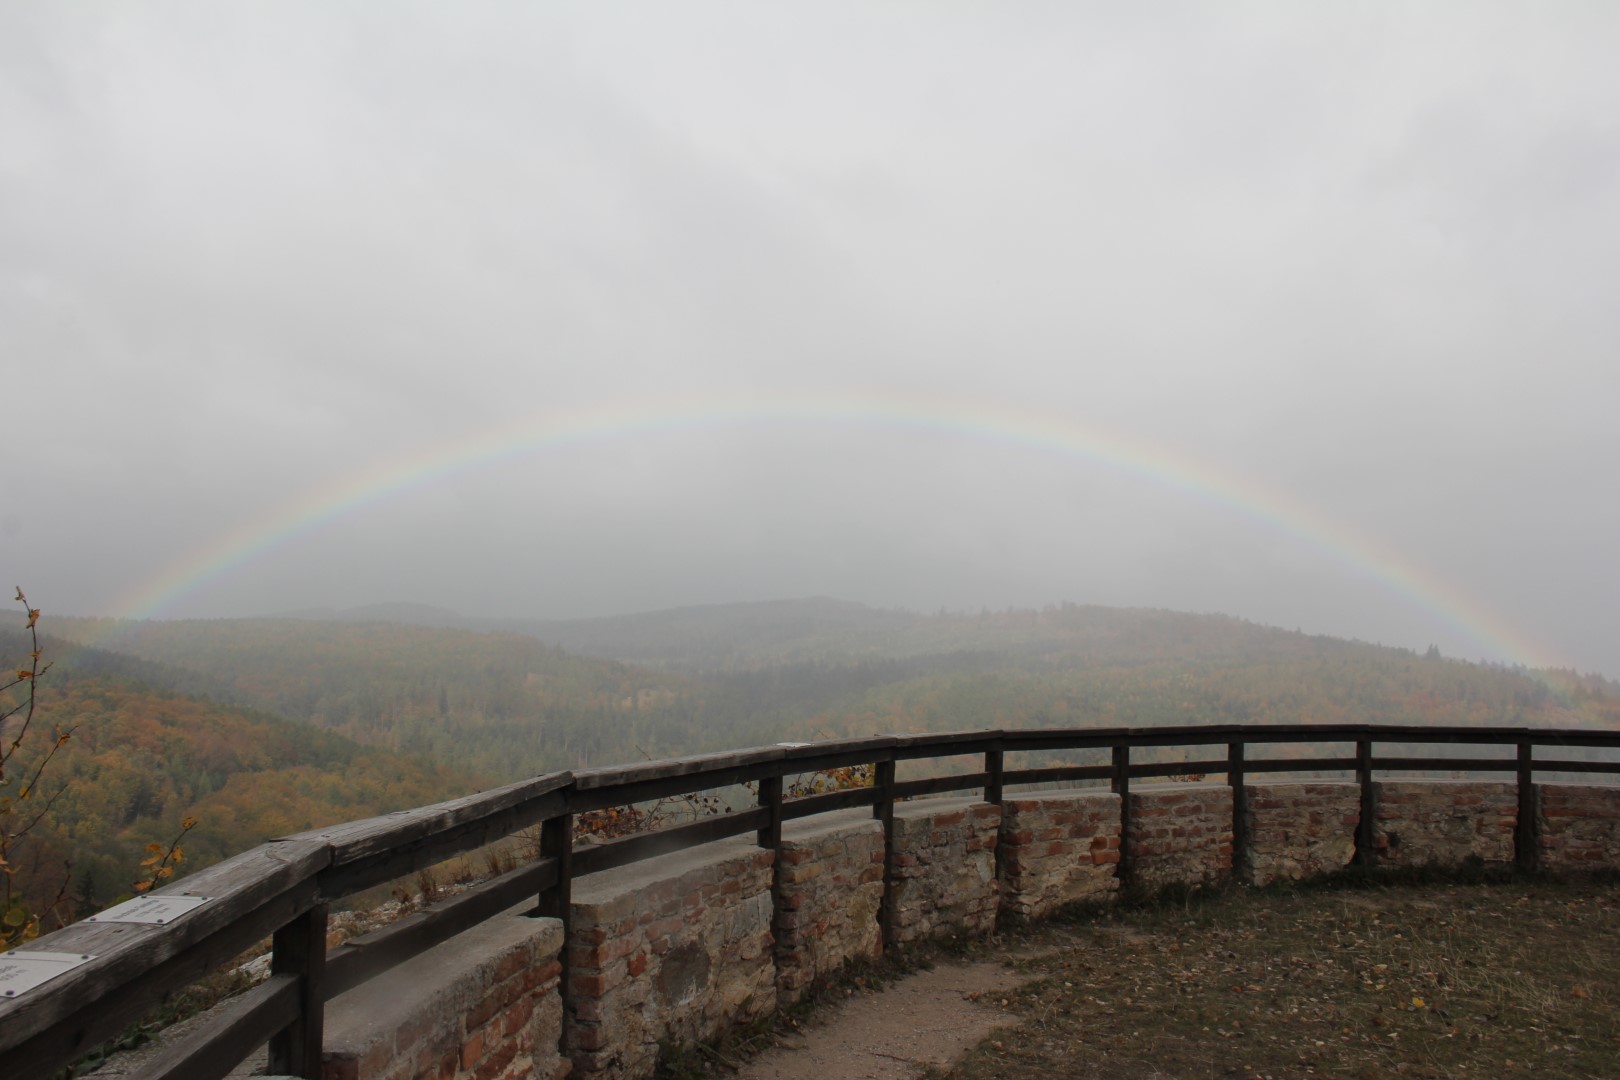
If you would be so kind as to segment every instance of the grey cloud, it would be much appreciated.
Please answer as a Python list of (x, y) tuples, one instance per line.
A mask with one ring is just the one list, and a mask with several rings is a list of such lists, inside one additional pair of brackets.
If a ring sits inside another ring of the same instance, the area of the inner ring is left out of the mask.
[[(11, 421), (0, 566), (56, 610), (102, 611), (265, 514), (294, 515), (320, 491), (480, 433), (618, 404), (824, 396), (853, 402), (945, 400), (1039, 415), (1076, 434), (1109, 429), (1278, 493), (1490, 610), (1552, 658), (1616, 673), (1612, 555), (1620, 525), (1607, 492), (1620, 441), (1610, 417), (1620, 382), (1612, 282), (1620, 279), (1620, 83), (1608, 53), (1620, 16), (1601, 3), (1538, 12), (1488, 5), (1189, 8), (907, 5), (388, 5), (55, 5), (35, 1), (0, 16), (0, 329)], [(1075, 600), (1201, 609), (1474, 656), (1492, 649), (1389, 583), (1222, 501), (1071, 454), (827, 417), (820, 424), (656, 428), (498, 461), (358, 508), (180, 597), (172, 613), (234, 613), (402, 599), (537, 617), (816, 592), (925, 608)]]

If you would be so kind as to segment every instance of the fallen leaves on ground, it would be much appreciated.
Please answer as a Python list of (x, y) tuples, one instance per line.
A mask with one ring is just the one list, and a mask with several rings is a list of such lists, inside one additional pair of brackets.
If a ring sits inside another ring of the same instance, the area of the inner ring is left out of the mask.
[(1032, 980), (1008, 999), (1009, 1024), (945, 1077), (961, 1080), (1001, 1077), (1036, 1080), (1092, 1073), (1120, 1078), (1265, 1077), (1445, 1077), (1539, 1075), (1612, 1078), (1620, 1060), (1620, 890), (1616, 885), (1516, 884), (1506, 885), (1434, 885), (1283, 892), (1240, 890), (1134, 912), (1109, 913), (1034, 933), (1062, 947), (1028, 966)]

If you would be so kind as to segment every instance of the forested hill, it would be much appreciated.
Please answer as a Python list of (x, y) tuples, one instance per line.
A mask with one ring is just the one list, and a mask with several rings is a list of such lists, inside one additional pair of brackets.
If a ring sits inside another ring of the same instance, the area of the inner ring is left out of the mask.
[(662, 667), (578, 655), (524, 634), (453, 628), (454, 614), (399, 606), (392, 612), (438, 625), (292, 619), (151, 622), (113, 627), (84, 620), (56, 619), (59, 633), (101, 636), (131, 654), (160, 663), (181, 683), (210, 681), (229, 699), (308, 721), (366, 743), (419, 754), (506, 780), (542, 771), (829, 735), (1061, 724), (1147, 725), (1190, 722), (1343, 721), (1620, 726), (1620, 689), (1600, 679), (1502, 669), (1268, 627), (1225, 616), (1070, 606), (1033, 611), (954, 615), (884, 612), (835, 600), (696, 608), (572, 624), (544, 623), (569, 645), (637, 655)]
[(1072, 667), (1314, 654), (1323, 643), (1349, 645), (1337, 639), (1308, 636), (1223, 615), (1066, 604), (1037, 610), (928, 614), (882, 609), (827, 597), (697, 606), (618, 616), (569, 620), (503, 620), (466, 617), (439, 608), (407, 604), (377, 605), (350, 611), (307, 612), (299, 617), (326, 622), (392, 622), (422, 626), (522, 633), (576, 654), (690, 672), (731, 671), (793, 663), (907, 659), (956, 653), (995, 656), (1007, 662), (1028, 663), (1044, 659)]
[(674, 754), (695, 740), (689, 709), (682, 724), (669, 707), (685, 684), (675, 677), (617, 662), (575, 657), (527, 636), (385, 623), (322, 622), (294, 619), (189, 620), (116, 624), (101, 620), (55, 618), (51, 632), (71, 639), (104, 641), (121, 653), (153, 662), (183, 690), (199, 692), (316, 725), (363, 743), (430, 757), (484, 775), (513, 779), (551, 769), (628, 760), (647, 754)]
[[(91, 895), (116, 886), (142, 844), (169, 839), (186, 813), (203, 820), (189, 849), (203, 861), (292, 830), (424, 803), (545, 771), (793, 740), (990, 727), (1133, 726), (1207, 722), (1339, 722), (1527, 725), (1620, 728), (1620, 688), (1601, 679), (1556, 672), (1531, 673), (1271, 628), (1221, 616), (1071, 607), (977, 615), (919, 615), (812, 601), (694, 609), (592, 623), (561, 634), (571, 645), (638, 654), (662, 667), (577, 655), (530, 635), (440, 625), (287, 618), (123, 623), (46, 616), (46, 655), (58, 665), (40, 685), (46, 718), (76, 727), (59, 775), (73, 782), (54, 815), (49, 842), (72, 854)], [(0, 631), (0, 649), (15, 658), (28, 652), (23, 634)], [(68, 645), (66, 639), (112, 644), (117, 651)]]
[[(371, 747), (306, 724), (178, 692), (162, 683), (194, 681), (186, 672), (96, 650), (70, 649), (48, 635), (41, 644), (52, 667), (38, 683), (38, 712), (13, 767), (17, 776), (31, 776), (55, 729), (72, 733), (43, 775), (39, 795), (50, 807), (23, 849), (16, 884), (42, 909), (62, 884), (63, 865), (72, 864), (68, 888), (75, 907), (90, 911), (131, 890), (146, 844), (173, 842), (188, 815), (199, 821), (183, 843), (186, 870), (195, 869), (279, 835), (451, 798), (488, 785), (470, 772)], [(24, 635), (0, 630), (0, 648), (8, 658), (25, 655), (29, 648)]]

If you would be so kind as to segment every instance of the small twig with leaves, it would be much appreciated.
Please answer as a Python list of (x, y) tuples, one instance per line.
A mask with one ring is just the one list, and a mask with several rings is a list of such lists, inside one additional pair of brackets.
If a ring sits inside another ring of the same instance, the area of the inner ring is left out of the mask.
[(41, 663), (42, 650), (38, 636), (39, 609), (31, 607), (19, 586), (15, 597), (26, 613), (30, 644), (26, 665), (15, 668), (7, 681), (0, 685), (0, 949), (34, 938), (40, 930), (40, 913), (32, 909), (14, 890), (18, 848), (43, 819), (66, 788), (54, 792), (22, 825), (23, 805), (34, 801), (41, 779), (57, 752), (71, 739), (71, 730), (54, 729), (50, 748), (20, 781), (11, 768), (33, 726), (37, 705), (37, 684), (52, 665)]
[(189, 816), (182, 820), (180, 831), (166, 849), (161, 843), (149, 843), (146, 847), (147, 857), (141, 861), (141, 867), (150, 872), (147, 878), (132, 885), (136, 893), (148, 892), (173, 874), (185, 857), (180, 842), (199, 821), (194, 817)]
[[(41, 611), (29, 606), (23, 591), (18, 586), (15, 599), (22, 604), (27, 615), (27, 628), (30, 634), (31, 651), (28, 655), (28, 667), (15, 669), (12, 679), (0, 686), (0, 694), (8, 694), (17, 687), (26, 687), (23, 702), (8, 708), (0, 708), (0, 783), (4, 783), (7, 766), (19, 751), (33, 722), (37, 703), (35, 689), (37, 682), (50, 668), (50, 664), (41, 665), (42, 648), (39, 643), (37, 625)], [(22, 719), (14, 734), (5, 739), (5, 727), (20, 714)]]

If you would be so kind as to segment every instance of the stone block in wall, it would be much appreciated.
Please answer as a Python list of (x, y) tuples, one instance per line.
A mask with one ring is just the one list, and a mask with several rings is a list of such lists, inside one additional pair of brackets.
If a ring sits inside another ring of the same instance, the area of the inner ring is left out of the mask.
[(1110, 897), (1120, 887), (1116, 869), (1120, 860), (1120, 796), (1105, 790), (1068, 790), (1010, 795), (1003, 798), (999, 856), (1000, 905), (1002, 912), (1026, 919), (1042, 918), (1068, 903)]
[(1514, 861), (1517, 796), (1515, 783), (1462, 780), (1388, 780), (1375, 782), (1374, 846), (1379, 864), (1407, 866), (1437, 865), (1454, 866), (1473, 860), (1502, 864)]
[(1620, 785), (1566, 784), (1539, 784), (1537, 788), (1537, 851), (1540, 867), (1556, 871), (1609, 870), (1620, 868)]
[(1307, 781), (1301, 782), (1264, 782), (1245, 785), (1248, 831), (1239, 847), (1242, 853), (1237, 869), (1240, 879), (1254, 885), (1264, 885), (1280, 879), (1295, 880), (1345, 869), (1354, 858), (1356, 830), (1360, 820), (1360, 787), (1354, 782)]
[(897, 804), (894, 809), (894, 837), (888, 868), (892, 884), (891, 907), (885, 932), (886, 942), (903, 943), (958, 933), (977, 934), (993, 931), (998, 908), (998, 885), (994, 851), (1001, 813), (1000, 807), (970, 798), (921, 799)]
[(334, 999), (326, 1005), (323, 1080), (406, 1080), (427, 1075), (452, 1080), (511, 1080), (534, 1077), (552, 1080), (569, 1075), (572, 1066), (559, 1052), (562, 1007), (558, 989), (562, 932), (559, 920), (526, 917), (521, 907), (476, 926)]
[(775, 969), (772, 953), (772, 866), (775, 853), (758, 848), (750, 837), (737, 837), (579, 878), (573, 885), (568, 947), (570, 1002), (565, 1041), (578, 1076), (636, 1078), (653, 1076), (660, 1043), (690, 1043), (717, 1038), (733, 1025), (747, 1025), (775, 1009)]
[(1175, 884), (1198, 886), (1225, 884), (1232, 875), (1232, 789), (1223, 783), (1159, 783), (1131, 788), (1130, 797), (1130, 829), (1126, 839), (1131, 877), (1134, 883), (1152, 890)]
[(875, 960), (882, 951), (879, 921), (883, 892), (884, 850), (882, 826), (866, 808), (818, 815), (785, 823), (776, 874), (775, 951), (778, 1004), (789, 1006), (852, 960)]

